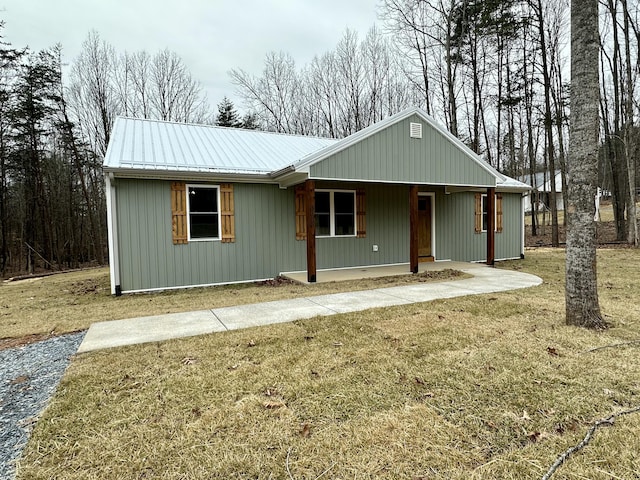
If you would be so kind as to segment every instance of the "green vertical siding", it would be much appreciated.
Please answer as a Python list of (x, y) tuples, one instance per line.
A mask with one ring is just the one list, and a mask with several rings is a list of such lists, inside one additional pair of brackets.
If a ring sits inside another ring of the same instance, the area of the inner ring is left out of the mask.
[(295, 237), (294, 193), (292, 189), (282, 190), (274, 185), (246, 184), (236, 184), (234, 188), (236, 243), (206, 242), (192, 242), (185, 245), (173, 245), (171, 227), (170, 182), (161, 181), (118, 179), (116, 185), (119, 231), (121, 286), (124, 291), (233, 282), (274, 277), (283, 271), (304, 270), (306, 266), (305, 242), (296, 242)]
[[(416, 115), (392, 125), (381, 131), (310, 167), (311, 178), (364, 180), (369, 181), (462, 185), (495, 186), (495, 177), (486, 169), (481, 166), (456, 144)], [(409, 138), (409, 125), (412, 122), (422, 123), (424, 136), (420, 139)]]
[(503, 203), (503, 232), (500, 234), (496, 234), (496, 259), (519, 258), (522, 253), (522, 224), (523, 220), (522, 205), (522, 195), (519, 193), (502, 193)]
[[(117, 179), (116, 185), (121, 282), (122, 291), (127, 291), (245, 281), (273, 277), (282, 272), (306, 270), (306, 242), (295, 240), (295, 205), (293, 188), (283, 190), (274, 185), (250, 184), (234, 184), (236, 243), (206, 242), (192, 242), (185, 245), (173, 245), (171, 230), (170, 182), (164, 181)], [(364, 189), (366, 193), (366, 238), (317, 238), (317, 265), (318, 269), (401, 263), (409, 262), (409, 190), (407, 185), (339, 182), (317, 182), (317, 188)], [(474, 192), (445, 194), (441, 187), (423, 187), (423, 191), (435, 191), (435, 258), (478, 262), (486, 258), (486, 233), (474, 234)], [(496, 235), (496, 258), (512, 258), (521, 255), (521, 213), (520, 194), (505, 194), (503, 198), (504, 232)], [(373, 252), (373, 244), (378, 245), (378, 252)]]
[[(436, 258), (464, 261), (486, 261), (486, 232), (476, 234), (474, 230), (475, 198), (475, 192), (460, 192), (447, 195), (440, 193), (436, 196)], [(521, 252), (522, 219), (521, 210), (521, 193), (503, 193), (503, 232), (495, 234), (495, 259), (518, 258)]]

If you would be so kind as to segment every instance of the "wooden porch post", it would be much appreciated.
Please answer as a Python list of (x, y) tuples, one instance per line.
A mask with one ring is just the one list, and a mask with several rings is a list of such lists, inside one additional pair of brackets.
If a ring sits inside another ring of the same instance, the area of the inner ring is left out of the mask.
[(487, 265), (494, 265), (495, 261), (495, 214), (496, 216), (495, 207), (495, 188), (487, 188), (487, 208), (488, 212), (487, 217), (487, 257), (486, 261)]
[(315, 180), (305, 180), (305, 203), (306, 207), (305, 211), (306, 217), (306, 236), (307, 258), (307, 281), (310, 283), (316, 283), (316, 246), (315, 223)]
[(410, 270), (413, 274), (418, 273), (418, 245), (419, 241), (418, 230), (418, 185), (409, 185), (410, 227)]

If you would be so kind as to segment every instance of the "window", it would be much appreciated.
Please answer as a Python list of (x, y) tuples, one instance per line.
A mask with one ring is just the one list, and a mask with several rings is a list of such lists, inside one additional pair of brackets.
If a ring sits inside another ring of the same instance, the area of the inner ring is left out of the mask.
[(356, 236), (356, 210), (355, 205), (356, 199), (356, 195), (355, 191), (329, 190), (331, 191), (319, 190), (315, 192), (315, 212), (316, 236), (320, 237), (345, 236)]
[(219, 189), (217, 186), (201, 185), (187, 185), (187, 208), (188, 216), (189, 240), (220, 240), (220, 233)]

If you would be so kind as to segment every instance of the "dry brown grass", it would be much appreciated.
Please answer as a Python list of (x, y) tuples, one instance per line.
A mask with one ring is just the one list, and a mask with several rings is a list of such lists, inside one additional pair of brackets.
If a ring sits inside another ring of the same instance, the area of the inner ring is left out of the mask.
[[(563, 325), (563, 252), (550, 250), (527, 251), (527, 259), (502, 266), (536, 273), (546, 280), (541, 286), (524, 290), (452, 299), (299, 321), (291, 323), (92, 353), (75, 358), (53, 402), (38, 423), (19, 467), (19, 479), (99, 479), (318, 478), (350, 478), (509, 479), (540, 478), (561, 452), (580, 441), (590, 423), (615, 411), (640, 404), (640, 369), (637, 346), (612, 348), (586, 353), (589, 348), (640, 338), (639, 250), (607, 250), (599, 252), (601, 304), (613, 328), (597, 333)], [(553, 479), (639, 478), (640, 414), (620, 418), (615, 425), (599, 431), (590, 445), (558, 470)]]
[(465, 274), (449, 270), (425, 272), (417, 276), (409, 275), (307, 285), (275, 282), (275, 287), (264, 282), (212, 287), (174, 290), (156, 293), (126, 295), (115, 297), (110, 294), (108, 268), (100, 268), (0, 284), (0, 339), (16, 338), (31, 335), (41, 335), (58, 334), (85, 329), (93, 322), (215, 308), (226, 306), (261, 302), (346, 291), (352, 291), (398, 285), (419, 281), (435, 281), (453, 278), (465, 278)]
[[(544, 212), (546, 213), (539, 212), (537, 216), (537, 225), (546, 225), (551, 226), (551, 212)], [(564, 211), (558, 211), (558, 223), (563, 225), (564, 219)], [(531, 226), (532, 222), (532, 215), (525, 215), (525, 225)]]
[[(614, 220), (613, 208), (610, 201), (601, 202), (600, 209), (600, 222), (613, 222)], [(547, 211), (544, 215), (541, 211), (538, 215), (538, 225), (551, 225), (551, 213)], [(558, 211), (558, 223), (563, 225), (564, 219), (564, 211)], [(531, 225), (532, 215), (525, 215), (525, 224), (529, 226)], [(640, 209), (640, 203), (637, 203), (635, 208)]]

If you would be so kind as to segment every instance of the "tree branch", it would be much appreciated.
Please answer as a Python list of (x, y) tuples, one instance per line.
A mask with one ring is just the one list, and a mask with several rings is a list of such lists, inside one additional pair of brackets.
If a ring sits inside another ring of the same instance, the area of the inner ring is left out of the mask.
[(632, 341), (624, 342), (606, 345), (598, 347), (592, 348), (583, 352), (584, 353), (589, 353), (609, 348), (614, 348), (622, 346), (632, 345), (636, 345), (640, 344), (640, 340), (634, 340)]
[(615, 413), (606, 418), (596, 421), (588, 431), (582, 441), (570, 448), (560, 455), (542, 478), (542, 480), (549, 480), (555, 471), (573, 454), (577, 452), (589, 444), (590, 441), (597, 429), (603, 426), (609, 425), (609, 426), (613, 425), (616, 418), (625, 415), (640, 412), (640, 406), (627, 410)]
[(285, 463), (286, 471), (290, 480), (294, 480), (294, 478), (291, 473), (289, 466), (289, 462), (291, 451), (293, 449), (289, 448), (287, 452), (286, 460)]

